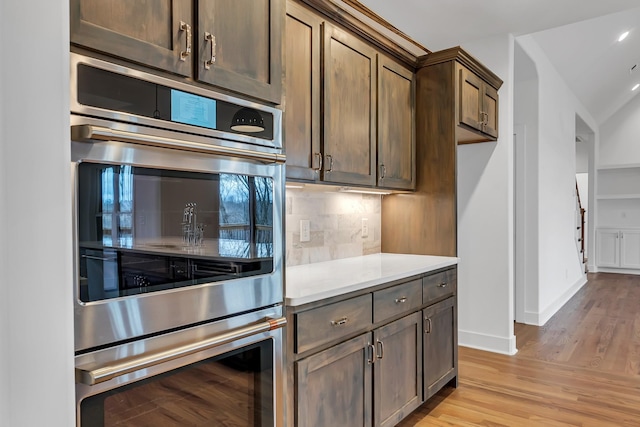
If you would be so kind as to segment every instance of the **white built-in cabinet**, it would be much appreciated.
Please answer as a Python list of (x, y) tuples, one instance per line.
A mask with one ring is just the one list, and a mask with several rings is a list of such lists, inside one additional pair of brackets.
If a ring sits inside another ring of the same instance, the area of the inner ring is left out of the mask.
[(599, 228), (596, 233), (596, 260), (598, 267), (610, 268), (633, 269), (640, 269), (640, 229), (619, 229)]
[(640, 164), (627, 164), (625, 165), (617, 165), (601, 166), (598, 170), (597, 178), (598, 182), (598, 192), (596, 196), (598, 213), (598, 228), (596, 232), (596, 265), (601, 268), (640, 270)]

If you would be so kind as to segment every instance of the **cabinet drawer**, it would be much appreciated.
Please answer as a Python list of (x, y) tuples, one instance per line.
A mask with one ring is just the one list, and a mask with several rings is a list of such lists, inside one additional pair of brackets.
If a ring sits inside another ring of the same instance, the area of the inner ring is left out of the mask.
[(423, 303), (427, 304), (455, 294), (457, 282), (457, 271), (455, 268), (432, 275), (423, 278)]
[(417, 279), (412, 281), (374, 292), (373, 296), (374, 312), (374, 324), (391, 317), (419, 308), (422, 304), (422, 279)]
[(345, 337), (354, 332), (370, 327), (372, 323), (372, 305), (371, 294), (357, 297), (320, 307), (296, 314), (296, 335), (295, 352), (300, 353), (320, 345)]

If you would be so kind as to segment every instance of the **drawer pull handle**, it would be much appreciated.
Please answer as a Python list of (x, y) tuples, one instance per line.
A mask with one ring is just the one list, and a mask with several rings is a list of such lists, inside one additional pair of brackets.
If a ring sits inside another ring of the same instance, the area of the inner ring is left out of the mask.
[(381, 359), (383, 359), (384, 355), (384, 345), (382, 341), (378, 340), (376, 340), (376, 349), (378, 354), (377, 354), (376, 358), (380, 360)]
[(208, 32), (204, 32), (205, 43), (210, 41), (210, 59), (204, 61), (204, 69), (209, 70), (215, 64), (216, 60), (216, 39), (214, 35)]
[(340, 326), (344, 325), (348, 322), (348, 318), (346, 317), (344, 317), (337, 320), (332, 320), (331, 323), (334, 326)]
[(397, 304), (401, 304), (406, 302), (407, 300), (407, 298), (403, 296), (404, 297), (397, 298), (395, 299), (395, 303)]
[(180, 52), (180, 60), (185, 61), (187, 57), (191, 54), (192, 48), (192, 37), (191, 26), (183, 21), (180, 21), (180, 25), (179, 27), (180, 31), (186, 31), (186, 45), (185, 50)]
[(437, 287), (441, 288), (445, 288), (449, 285), (445, 282), (438, 284)]
[(367, 344), (368, 354), (367, 362), (370, 366), (371, 365), (376, 361), (376, 350), (374, 345), (370, 343)]
[(430, 334), (432, 331), (432, 319), (430, 318), (425, 318), (425, 319), (427, 323), (425, 330), (426, 335), (427, 334)]

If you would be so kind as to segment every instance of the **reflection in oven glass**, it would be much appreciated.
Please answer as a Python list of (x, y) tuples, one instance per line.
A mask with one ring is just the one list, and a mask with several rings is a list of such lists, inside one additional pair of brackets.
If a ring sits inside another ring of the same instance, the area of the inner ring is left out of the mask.
[(266, 177), (217, 173), (204, 173), (146, 168), (124, 165), (80, 163), (78, 169), (78, 216), (80, 297), (83, 302), (94, 301), (273, 272), (273, 179)]
[(85, 399), (81, 404), (81, 423), (82, 427), (137, 426), (161, 427), (166, 426), (197, 426), (260, 427), (273, 426), (273, 403), (274, 399), (273, 386), (272, 342), (268, 340), (250, 348), (207, 360)]

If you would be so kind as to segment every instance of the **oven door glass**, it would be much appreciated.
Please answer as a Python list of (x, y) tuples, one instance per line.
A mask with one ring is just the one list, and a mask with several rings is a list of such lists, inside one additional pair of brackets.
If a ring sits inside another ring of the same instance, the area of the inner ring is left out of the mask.
[(80, 300), (86, 302), (95, 301), (268, 273), (273, 272), (273, 180), (269, 177), (216, 173), (206, 173), (147, 168), (123, 164), (119, 165), (82, 162), (78, 166), (78, 185), (77, 200)]
[(273, 340), (270, 339), (214, 357), (86, 398), (80, 404), (80, 425), (93, 427), (126, 426), (218, 426), (239, 427), (256, 426), (265, 427), (274, 425), (274, 375)]

